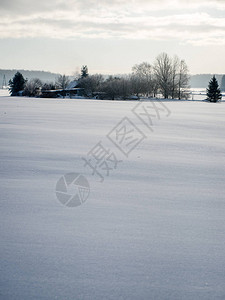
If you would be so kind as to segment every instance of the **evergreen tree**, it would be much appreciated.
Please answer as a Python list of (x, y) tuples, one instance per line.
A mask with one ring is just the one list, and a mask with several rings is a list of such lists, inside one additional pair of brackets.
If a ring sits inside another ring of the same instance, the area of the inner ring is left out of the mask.
[(19, 72), (17, 72), (14, 76), (12, 80), (10, 78), (9, 85), (9, 89), (11, 96), (15, 96), (18, 95), (18, 92), (24, 90), (25, 85), (27, 80), (24, 79), (23, 75)]
[(87, 65), (83, 66), (82, 65), (81, 72), (81, 78), (85, 78), (88, 77), (89, 73), (88, 75), (88, 69)]
[(221, 94), (217, 80), (214, 75), (210, 81), (208, 86), (207, 93), (207, 100), (209, 100), (211, 102), (217, 102), (221, 100), (222, 96), (222, 94)]

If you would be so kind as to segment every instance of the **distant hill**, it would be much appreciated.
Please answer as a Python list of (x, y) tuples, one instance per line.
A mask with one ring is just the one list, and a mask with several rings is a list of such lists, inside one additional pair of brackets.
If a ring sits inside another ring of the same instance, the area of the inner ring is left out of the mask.
[(2, 87), (4, 75), (5, 75), (7, 85), (8, 84), (9, 80), (13, 78), (16, 72), (19, 71), (24, 77), (25, 78), (29, 80), (29, 79), (34, 78), (39, 78), (41, 81), (46, 82), (55, 82), (55, 80), (59, 75), (60, 74), (43, 71), (39, 71), (21, 70), (17, 70), (13, 69), (13, 70), (4, 69), (0, 69), (0, 87)]
[[(198, 74), (196, 75), (192, 75), (190, 79), (190, 84), (192, 88), (207, 88), (210, 80), (213, 76), (214, 74)], [(219, 85), (221, 85), (221, 82), (223, 74), (215, 74), (215, 75), (217, 79)]]

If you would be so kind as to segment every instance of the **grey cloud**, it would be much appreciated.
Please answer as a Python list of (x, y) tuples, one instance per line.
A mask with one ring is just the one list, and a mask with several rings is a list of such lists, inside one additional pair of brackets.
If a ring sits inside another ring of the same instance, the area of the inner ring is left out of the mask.
[[(72, 20), (70, 19), (66, 20), (48, 19), (40, 17), (28, 20), (13, 21), (12, 28), (16, 29), (18, 27), (19, 29), (28, 27), (32, 30), (33, 27), (38, 28), (39, 25), (41, 29), (37, 32), (41, 35), (43, 31), (47, 32), (47, 30), (57, 32), (66, 39), (67, 36), (74, 37), (78, 35), (83, 35), (88, 36), (94, 33), (101, 35), (122, 37), (127, 36), (129, 39), (132, 35), (138, 39), (137, 33), (141, 33), (145, 32), (146, 36), (157, 31), (158, 34), (165, 37), (171, 32), (173, 32), (175, 37), (177, 35), (181, 36), (186, 33), (194, 36), (197, 33), (212, 33), (215, 31), (225, 31), (225, 26), (211, 25), (212, 21), (211, 18), (209, 23), (201, 24), (183, 24), (182, 20), (173, 20), (173, 17), (165, 22), (165, 18), (154, 19), (148, 25), (146, 22), (140, 23), (140, 19), (129, 22), (124, 21), (119, 23), (115, 22), (109, 20), (105, 23), (96, 22), (96, 20)], [(5, 24), (1, 23), (2, 27)], [(37, 34), (36, 30), (34, 34)]]
[(13, 14), (18, 15), (16, 16), (30, 14), (34, 14), (38, 12), (53, 11), (56, 9), (65, 9), (65, 4), (64, 6), (63, 1), (59, 0), (51, 1), (53, 0), (45, 1), (36, 1), (30, 0), (32, 1), (26, 0), (1, 0), (0, 12), (8, 15)]
[[(159, 10), (167, 7), (171, 4), (171, 0), (161, 0), (160, 3), (156, 0), (122, 0), (124, 1), (116, 0), (111, 1), (105, 0), (66, 0), (68, 1), (60, 0), (6, 0), (1, 0), (0, 12), (4, 14), (21, 16), (29, 14), (44, 13), (48, 11), (50, 12), (59, 11), (63, 12), (76, 10), (81, 14), (87, 14), (91, 11), (95, 11), (96, 14), (98, 10), (106, 10), (120, 13), (120, 9), (129, 12), (134, 13), (136, 12), (131, 10), (135, 8), (139, 9), (147, 7), (151, 10), (151, 5), (154, 5)], [(212, 6), (214, 2), (220, 4), (225, 4), (225, 0), (184, 0), (177, 0), (174, 9), (181, 4), (200, 4), (202, 5), (210, 3)]]
[[(203, 15), (202, 21), (198, 19), (199, 15), (183, 14), (171, 16), (170, 11), (165, 12), (165, 17), (160, 17), (153, 13), (149, 15), (149, 11), (137, 14), (135, 10), (127, 11), (121, 18), (122, 10), (119, 5), (125, 6), (127, 0), (123, 1), (120, 5), (118, 0), (114, 0), (112, 6), (109, 1), (103, 0), (100, 5), (96, 0), (87, 0), (79, 1), (69, 0), (65, 1), (59, 0), (53, 1), (38, 1), (34, 7), (33, 1), (23, 0), (3, 0), (1, 8), (7, 12), (14, 11), (15, 17), (2, 18), (0, 25), (0, 31), (4, 34), (1, 38), (13, 36), (18, 37), (25, 36), (34, 37), (40, 36), (59, 38), (94, 37), (141, 38), (145, 39), (149, 38), (156, 39), (160, 38), (167, 39), (178, 38), (183, 40), (195, 38), (198, 33), (200, 40), (202, 35), (208, 34), (213, 37), (213, 33), (224, 35), (225, 25), (225, 19), (221, 19), (221, 23), (219, 27), (217, 22), (218, 18), (214, 18), (207, 14)], [(156, 3), (156, 0), (139, 0), (139, 5), (143, 4)], [(100, 15), (99, 10), (106, 9), (109, 5), (110, 9)], [(224, 2), (225, 0), (213, 0), (215, 1)], [(188, 2), (185, 0), (180, 0), (183, 2)]]

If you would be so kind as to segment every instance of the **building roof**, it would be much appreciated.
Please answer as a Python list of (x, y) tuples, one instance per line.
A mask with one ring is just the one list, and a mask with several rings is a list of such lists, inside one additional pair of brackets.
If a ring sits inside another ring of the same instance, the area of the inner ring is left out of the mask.
[(70, 82), (66, 88), (66, 90), (70, 90), (76, 88), (78, 84), (78, 81), (76, 80), (74, 80)]

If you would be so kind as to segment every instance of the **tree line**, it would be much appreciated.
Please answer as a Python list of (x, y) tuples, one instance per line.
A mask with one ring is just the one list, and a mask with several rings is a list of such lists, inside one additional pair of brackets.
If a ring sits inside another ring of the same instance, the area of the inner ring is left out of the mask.
[(110, 76), (106, 79), (100, 74), (90, 75), (86, 72), (81, 71), (81, 77), (78, 86), (84, 88), (88, 95), (92, 96), (94, 92), (98, 91), (107, 94), (111, 99), (120, 98), (125, 99), (132, 95), (138, 97), (142, 96), (149, 97), (156, 97), (160, 95), (164, 98), (169, 99), (167, 98), (179, 99), (188, 97), (189, 81), (188, 68), (184, 60), (180, 60), (177, 56), (170, 58), (167, 53), (163, 53), (158, 55), (153, 65), (146, 62), (133, 66), (132, 73), (125, 76)]
[[(79, 75), (74, 78), (77, 81), (76, 88), (81, 88), (84, 92), (84, 96), (92, 98), (97, 96), (99, 97), (111, 99), (136, 99), (142, 96), (154, 98), (159, 97), (175, 99), (187, 99), (189, 95), (189, 79), (188, 68), (185, 61), (176, 56), (172, 57), (165, 53), (162, 53), (157, 56), (153, 64), (146, 62), (141, 63), (133, 66), (131, 74), (120, 76), (109, 76), (106, 78), (101, 74), (97, 74), (89, 75), (88, 68), (87, 66), (83, 66)], [(12, 80), (9, 81), (9, 88), (11, 95), (17, 95), (19, 91), (23, 91), (23, 95), (28, 96), (36, 96), (41, 95), (41, 91), (45, 90), (55, 90), (60, 89), (64, 90), (68, 87), (70, 80), (68, 76), (64, 75), (59, 75), (56, 79), (54, 83), (43, 83), (40, 79), (36, 78), (28, 80), (24, 79), (22, 74), (17, 72)]]
[[(94, 97), (96, 94), (104, 96), (110, 99), (120, 98), (125, 99), (133, 97), (139, 98), (140, 96), (151, 97), (159, 97), (160, 95), (164, 98), (175, 98), (179, 99), (188, 97), (189, 79), (188, 68), (184, 60), (179, 59), (177, 56), (171, 58), (167, 53), (162, 53), (157, 56), (153, 64), (145, 62), (133, 66), (131, 74), (119, 76), (109, 76), (106, 78), (101, 74), (97, 74), (89, 75), (87, 66), (83, 66), (79, 75), (75, 78), (77, 81), (77, 88), (82, 88), (86, 97)], [(23, 91), (23, 95), (30, 96), (36, 96), (41, 93), (40, 90), (47, 90), (66, 89), (70, 82), (69, 77), (65, 75), (59, 75), (56, 79), (54, 83), (43, 83), (40, 79), (35, 78), (28, 80), (24, 79), (21, 73), (17, 72), (13, 79), (9, 81), (9, 88), (11, 95), (17, 95), (19, 91)]]

